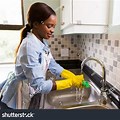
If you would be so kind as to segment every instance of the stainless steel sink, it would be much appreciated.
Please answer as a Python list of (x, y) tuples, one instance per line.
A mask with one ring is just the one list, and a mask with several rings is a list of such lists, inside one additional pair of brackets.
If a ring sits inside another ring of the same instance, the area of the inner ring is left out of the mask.
[(95, 104), (91, 105), (86, 105), (73, 107), (67, 108), (65, 109), (109, 109), (111, 108), (106, 106)]
[[(89, 79), (85, 74), (84, 77), (85, 75), (85, 80), (88, 80), (90, 84), (90, 88), (85, 88), (82, 90), (83, 94), (82, 94), (83, 96), (81, 97), (81, 92), (76, 92), (76, 88), (71, 88), (63, 90), (57, 91), (52, 91), (48, 94), (44, 95), (44, 99), (43, 106), (44, 109), (108, 109), (110, 108), (99, 104), (100, 92), (94, 84)], [(74, 72), (76, 75), (81, 73), (79, 69), (71, 69), (70, 71)], [(50, 76), (55, 77), (53, 76), (49, 73), (47, 76), (50, 77)]]
[(57, 91), (53, 91), (46, 95), (45, 96), (45, 103), (44, 108), (51, 109), (51, 108), (58, 109), (66, 108), (75, 106), (84, 105), (88, 103), (92, 103), (98, 100), (99, 99), (99, 95), (95, 90), (92, 85), (92, 84), (89, 85), (92, 87), (84, 89), (83, 90), (83, 94), (82, 94), (83, 96), (81, 97), (81, 92), (76, 93), (76, 88), (71, 88), (63, 90)]

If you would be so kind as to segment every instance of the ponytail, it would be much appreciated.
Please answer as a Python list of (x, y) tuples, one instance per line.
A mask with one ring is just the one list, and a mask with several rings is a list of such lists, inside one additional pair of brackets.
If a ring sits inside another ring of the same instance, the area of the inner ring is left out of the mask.
[(31, 28), (29, 24), (26, 24), (26, 25), (21, 31), (20, 43), (19, 44), (17, 47), (15, 54), (15, 56), (16, 56), (20, 46), (23, 40), (27, 35), (28, 34), (26, 33), (31, 31)]

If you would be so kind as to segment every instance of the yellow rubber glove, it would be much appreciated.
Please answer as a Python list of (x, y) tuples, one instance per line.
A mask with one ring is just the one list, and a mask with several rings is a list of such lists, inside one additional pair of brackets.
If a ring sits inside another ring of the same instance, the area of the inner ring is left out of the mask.
[(63, 80), (59, 80), (55, 81), (56, 83), (56, 87), (57, 85), (56, 90), (60, 90), (65, 89), (72, 87), (73, 83), (72, 85), (72, 79), (67, 79)]
[(84, 80), (84, 79), (83, 75), (78, 75), (71, 78), (67, 78), (69, 79), (54, 81), (56, 82), (57, 90), (60, 90), (72, 87), (79, 87), (77, 88), (81, 87), (82, 83)]
[(79, 82), (80, 82), (80, 80), (82, 85), (82, 80), (84, 80), (84, 78), (83, 74), (81, 75), (77, 75), (77, 78), (75, 74), (68, 70), (64, 69), (61, 74), (61, 77), (66, 78), (71, 78), (73, 81), (72, 80), (73, 86), (79, 87), (77, 86), (81, 86)]
[(80, 88), (82, 85), (83, 80), (84, 82), (84, 75), (82, 74), (80, 75), (76, 75), (74, 79), (73, 77), (73, 82), (72, 80), (73, 86), (74, 86), (78, 88)]
[(68, 70), (64, 69), (61, 74), (61, 77), (64, 78), (70, 78), (75, 77), (75, 74)]

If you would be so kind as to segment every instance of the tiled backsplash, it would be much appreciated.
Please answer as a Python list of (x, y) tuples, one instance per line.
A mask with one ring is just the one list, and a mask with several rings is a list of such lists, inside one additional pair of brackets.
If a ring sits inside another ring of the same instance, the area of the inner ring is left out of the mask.
[[(51, 40), (49, 40), (50, 47), (53, 57), (57, 60), (67, 60), (74, 59), (78, 59), (79, 50), (79, 46), (80, 42), (79, 44), (80, 41), (78, 40), (76, 40), (80, 37), (76, 35), (67, 35), (65, 36), (56, 36), (51, 38)], [(61, 49), (63, 48), (67, 48), (69, 52), (69, 56), (67, 56), (61, 57)]]
[[(57, 36), (53, 37), (49, 42), (50, 42), (50, 45), (51, 51), (53, 55), (56, 60), (75, 59), (81, 58), (80, 59), (82, 60), (87, 57), (90, 56), (95, 57), (103, 62), (105, 66), (106, 70), (106, 80), (116, 87), (116, 88), (120, 90), (120, 75), (119, 77), (120, 69), (120, 34), (84, 34), (80, 35), (73, 35)], [(88, 65), (99, 74), (101, 75), (102, 72), (100, 67), (101, 67), (100, 65), (93, 61), (89, 61), (91, 62), (88, 62)], [(61, 57), (61, 48), (68, 48), (69, 50), (69, 56), (67, 57)], [(81, 56), (78, 56), (79, 55)]]
[[(116, 87), (116, 88), (120, 90), (120, 75), (119, 77), (120, 69), (120, 34), (88, 34), (86, 35), (82, 35), (81, 37), (80, 44), (80, 48), (81, 60), (89, 56), (95, 57), (102, 61), (104, 63), (106, 70), (106, 80)], [(102, 70), (101, 72), (100, 65), (92, 61), (91, 60), (88, 64), (91, 68), (95, 70), (96, 72), (101, 74)]]

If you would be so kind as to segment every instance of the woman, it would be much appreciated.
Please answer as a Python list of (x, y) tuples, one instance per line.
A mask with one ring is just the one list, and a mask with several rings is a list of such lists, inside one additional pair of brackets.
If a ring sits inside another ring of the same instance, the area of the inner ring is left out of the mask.
[[(19, 82), (19, 80), (28, 80), (30, 85), (30, 88), (32, 88), (32, 93), (33, 97), (31, 103), (34, 102), (39, 95), (48, 93), (53, 90), (59, 90), (69, 88), (74, 86), (75, 87), (80, 87), (83, 80), (83, 75), (79, 76), (76, 76), (71, 72), (65, 69), (55, 62), (54, 58), (53, 58), (49, 48), (47, 42), (54, 32), (54, 29), (56, 25), (57, 21), (56, 14), (51, 7), (50, 7), (44, 3), (37, 2), (37, 3), (32, 4), (28, 12), (27, 17), (28, 24), (24, 27), (21, 33), (21, 40), (17, 50), (16, 62), (15, 69), (16, 79), (12, 81), (7, 91), (3, 96), (2, 101), (4, 103), (8, 105), (8, 107), (12, 108), (16, 108), (15, 104), (16, 98), (16, 94), (18, 93), (13, 92), (17, 88), (13, 87), (15, 88), (12, 91), (11, 90), (10, 86), (13, 88), (12, 86), (17, 86)], [(51, 73), (57, 76), (61, 76), (61, 77), (66, 79), (62, 80), (46, 80), (46, 73), (48, 69), (52, 72)], [(8, 95), (8, 91), (10, 92), (11, 91), (12, 92), (11, 95)]]

